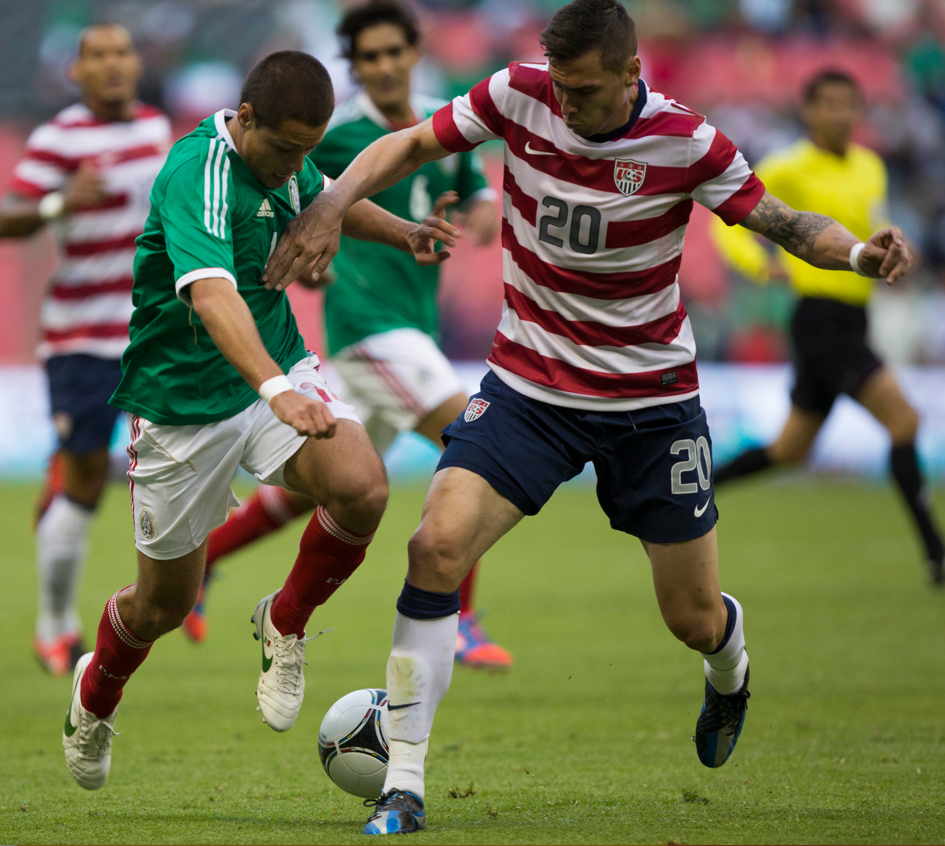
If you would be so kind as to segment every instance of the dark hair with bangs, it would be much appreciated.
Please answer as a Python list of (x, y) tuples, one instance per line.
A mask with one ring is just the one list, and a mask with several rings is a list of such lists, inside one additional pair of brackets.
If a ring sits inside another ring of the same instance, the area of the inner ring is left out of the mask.
[(307, 53), (286, 50), (269, 54), (254, 65), (247, 76), (240, 93), (240, 103), (251, 104), (256, 119), (260, 124), (277, 130), (285, 120), (296, 120), (310, 127), (318, 127), (328, 122), (334, 109), (334, 95), (332, 82), (326, 68), (316, 59)]
[(605, 69), (621, 73), (629, 60), (637, 51), (637, 36), (634, 22), (621, 4), (615, 0), (575, 0), (557, 11), (540, 36), (540, 43), (547, 57), (553, 61), (569, 61), (596, 49), (601, 50), (601, 63)]
[(345, 15), (335, 31), (341, 42), (343, 57), (350, 61), (355, 60), (357, 36), (365, 29), (382, 24), (391, 24), (401, 29), (408, 44), (414, 48), (419, 44), (420, 32), (416, 18), (410, 9), (396, 0), (371, 0), (367, 3), (351, 8)]
[(803, 104), (808, 105), (814, 101), (818, 96), (822, 87), (828, 84), (843, 84), (849, 86), (857, 96), (861, 96), (862, 92), (859, 84), (855, 78), (846, 72), (838, 69), (826, 69), (819, 72), (806, 82), (803, 92)]

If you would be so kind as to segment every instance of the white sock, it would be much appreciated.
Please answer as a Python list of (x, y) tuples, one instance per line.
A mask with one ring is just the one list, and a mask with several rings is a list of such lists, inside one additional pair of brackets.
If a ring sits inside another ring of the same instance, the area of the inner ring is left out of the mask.
[(436, 708), (448, 690), (452, 673), (458, 625), (458, 614), (430, 620), (420, 620), (407, 617), (397, 611), (391, 655), (387, 667), (387, 685), (389, 708), (390, 761), (384, 787), (385, 793), (392, 789), (406, 790), (424, 799), (424, 761)]
[(76, 607), (76, 592), (87, 549), (87, 538), (94, 511), (75, 503), (64, 496), (58, 496), (51, 503), (39, 523), (36, 535), (37, 547), (36, 554), (39, 590), (39, 614), (35, 631), (38, 639), (48, 641), (62, 635), (79, 631), (80, 624)]
[(722, 593), (731, 618), (734, 607), (735, 618), (734, 625), (729, 636), (720, 649), (710, 654), (703, 653), (705, 676), (719, 694), (728, 695), (735, 693), (743, 686), (748, 665), (748, 660), (743, 629), (743, 613), (740, 604), (732, 596)]

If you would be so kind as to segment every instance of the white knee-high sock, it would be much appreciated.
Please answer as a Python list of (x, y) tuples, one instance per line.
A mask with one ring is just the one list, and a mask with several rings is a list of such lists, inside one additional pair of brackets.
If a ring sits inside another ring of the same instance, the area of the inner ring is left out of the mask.
[(86, 555), (88, 534), (94, 512), (89, 508), (76, 504), (64, 496), (58, 496), (51, 503), (39, 523), (36, 536), (37, 548), (36, 554), (39, 592), (39, 614), (36, 626), (36, 636), (42, 640), (50, 640), (61, 635), (80, 631), (80, 623), (75, 606), (78, 581)]
[(729, 618), (726, 627), (726, 635), (715, 652), (708, 654), (703, 652), (705, 675), (717, 692), (723, 695), (729, 695), (738, 691), (744, 683), (748, 664), (748, 660), (743, 629), (743, 613), (740, 604), (732, 597), (723, 593), (723, 600), (728, 610)]
[(384, 788), (385, 793), (392, 789), (408, 790), (422, 799), (424, 795), (424, 765), (429, 737), (436, 709), (449, 687), (453, 666), (458, 625), (458, 614), (427, 620), (414, 619), (397, 612), (391, 654), (387, 667), (387, 684), (389, 711), (390, 760)]

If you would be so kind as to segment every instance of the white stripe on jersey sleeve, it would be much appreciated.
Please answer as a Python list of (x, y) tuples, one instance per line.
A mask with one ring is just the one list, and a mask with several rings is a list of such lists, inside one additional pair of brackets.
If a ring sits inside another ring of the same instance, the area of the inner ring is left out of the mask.
[(213, 159), (216, 151), (216, 139), (209, 139), (208, 151), (204, 174), (204, 197), (205, 201), (204, 214), (204, 221), (205, 227), (212, 235), (213, 231), (211, 223), (212, 195), (212, 178), (211, 176)]
[[(489, 140), (493, 140), (499, 137), (490, 130), (483, 120), (472, 107), (470, 93), (456, 97), (452, 102), (452, 116), (458, 130), (469, 143), (476, 144)], [(490, 97), (500, 114), (504, 114), (503, 104), (509, 89), (509, 71), (507, 67), (490, 76), (488, 89)]]
[(54, 191), (64, 186), (66, 179), (65, 173), (61, 169), (50, 163), (29, 159), (22, 159), (16, 166), (14, 170), (14, 176), (47, 191)]
[(715, 209), (727, 200), (741, 188), (750, 177), (752, 172), (741, 152), (737, 151), (733, 160), (725, 171), (717, 177), (702, 184), (692, 192), (693, 199), (701, 205), (711, 210)]
[(175, 283), (175, 289), (178, 299), (182, 301), (187, 307), (192, 307), (191, 299), (187, 290), (192, 283), (200, 279), (211, 278), (223, 278), (233, 283), (234, 289), (238, 289), (238, 285), (237, 281), (230, 271), (223, 268), (214, 267), (212, 268), (203, 268), (192, 271), (178, 278)]
[(227, 198), (228, 184), (228, 178), (230, 166), (230, 161), (224, 145), (223, 154), (223, 165), (221, 178), (222, 182), (222, 203), (219, 224), (219, 234), (221, 239), (225, 239), (225, 229), (228, 210)]

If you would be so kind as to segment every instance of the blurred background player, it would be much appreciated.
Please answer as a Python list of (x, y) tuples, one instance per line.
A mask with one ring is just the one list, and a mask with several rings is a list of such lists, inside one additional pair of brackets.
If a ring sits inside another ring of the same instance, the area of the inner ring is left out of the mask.
[(61, 263), (48, 289), (41, 313), (41, 335), (37, 356), (46, 363), (52, 416), (60, 440), (36, 530), (36, 555), (39, 585), (39, 612), (34, 635), (34, 651), (44, 667), (57, 676), (68, 672), (83, 651), (76, 597), (91, 521), (108, 476), (108, 447), (119, 411), (107, 403), (120, 378), (120, 357), (128, 342), (135, 238), (141, 234), (149, 209), (148, 195), (171, 142), (171, 124), (160, 111), (136, 101), (141, 64), (127, 29), (118, 25), (98, 24), (83, 31), (70, 75), (81, 91), (81, 102), (65, 109), (30, 135), (25, 154), (16, 167), (10, 189), (0, 205), (0, 237), (26, 237), (50, 223), (61, 250)]
[[(438, 347), (438, 267), (423, 267), (393, 248), (344, 238), (333, 264), (335, 281), (325, 292), (325, 317), (329, 358), (349, 391), (345, 397), (356, 407), (379, 454), (383, 455), (400, 431), (414, 430), (442, 450), (441, 430), (463, 410), (469, 400), (454, 369)], [(322, 172), (334, 180), (373, 140), (428, 119), (444, 102), (411, 93), (411, 73), (420, 58), (418, 25), (411, 11), (394, 0), (376, 0), (349, 10), (338, 27), (344, 57), (351, 63), (351, 73), (364, 89), (335, 112), (324, 139), (311, 156)], [(415, 174), (372, 198), (377, 204), (400, 217), (421, 221), (430, 213), (436, 196), (454, 190), (459, 197), (459, 221), (475, 246), (488, 245), (500, 232), (494, 192), (487, 186), (479, 156), (471, 151), (424, 165)], [(218, 559), (267, 534), (316, 506), (308, 497), (278, 488), (262, 487), (210, 537), (208, 552), (208, 577)], [(504, 669), (512, 665), (514, 656), (490, 639), (480, 626), (472, 603), (476, 566), (464, 581), (456, 659), (470, 666)], [(197, 643), (207, 635), (202, 596), (183, 629)]]
[[(799, 297), (791, 323), (796, 372), (790, 414), (778, 438), (769, 445), (748, 450), (714, 472), (717, 485), (776, 466), (793, 465), (805, 460), (837, 397), (844, 392), (869, 411), (887, 430), (891, 439), (890, 470), (921, 535), (932, 584), (942, 585), (945, 547), (933, 516), (914, 446), (920, 418), (903, 395), (894, 376), (867, 344), (867, 306), (874, 280), (849, 272), (836, 272), (817, 268), (779, 249), (772, 255), (751, 233), (741, 228), (713, 225), (714, 238), (723, 256), (749, 278), (763, 282), (769, 279), (790, 280)], [(795, 208), (818, 208), (864, 239), (888, 223), (886, 166), (876, 153), (850, 141), (862, 112), (862, 94), (856, 81), (845, 72), (826, 70), (813, 77), (805, 87), (803, 115), (810, 135), (762, 160), (755, 171), (771, 192)]]

